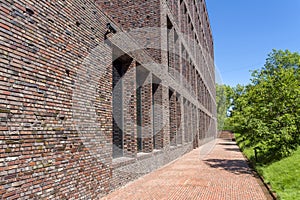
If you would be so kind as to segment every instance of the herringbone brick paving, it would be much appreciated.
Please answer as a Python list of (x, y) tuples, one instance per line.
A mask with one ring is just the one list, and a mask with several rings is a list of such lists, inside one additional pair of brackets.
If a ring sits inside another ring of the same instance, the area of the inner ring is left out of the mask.
[(267, 192), (259, 180), (254, 175), (235, 142), (223, 139), (217, 139), (187, 154), (166, 166), (140, 178), (136, 181), (132, 182), (103, 198), (103, 200), (108, 199), (124, 200), (125, 199), (132, 200), (137, 199), (145, 200), (160, 199), (165, 200), (169, 199), (188, 200), (192, 199), (215, 200), (255, 200), (272, 199)]

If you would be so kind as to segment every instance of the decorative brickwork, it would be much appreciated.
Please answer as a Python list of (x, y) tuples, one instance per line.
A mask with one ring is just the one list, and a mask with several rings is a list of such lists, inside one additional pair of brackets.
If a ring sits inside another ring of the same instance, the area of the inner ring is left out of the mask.
[(0, 155), (0, 199), (98, 199), (115, 189), (166, 164), (216, 137), (216, 117), (215, 86), (213, 56), (213, 41), (204, 0), (155, 0), (151, 1), (139, 0), (132, 1), (110, 0), (58, 0), (54, 1), (8, 0), (0, 3)]

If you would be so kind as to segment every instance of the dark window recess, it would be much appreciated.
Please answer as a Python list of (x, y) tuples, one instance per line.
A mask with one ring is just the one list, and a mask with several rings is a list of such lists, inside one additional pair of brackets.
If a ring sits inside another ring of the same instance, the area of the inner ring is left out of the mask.
[[(156, 149), (157, 149), (158, 144), (157, 144), (156, 140), (157, 140), (156, 136), (157, 132), (157, 127), (159, 127), (158, 121), (156, 120), (155, 119), (157, 114), (154, 112), (156, 111), (154, 107), (155, 103), (156, 103), (155, 100), (155, 94), (157, 91), (159, 86), (160, 85), (156, 83), (152, 83), (152, 107), (153, 105), (152, 109), (153, 125), (153, 148)], [(156, 80), (152, 81), (153, 82)]]
[(171, 146), (175, 146), (176, 145), (175, 140), (175, 136), (176, 132), (175, 135), (173, 131), (174, 117), (174, 102), (172, 102), (172, 97), (174, 94), (175, 96), (174, 91), (173, 91), (169, 89), (169, 119), (170, 133), (169, 137)]
[(124, 76), (132, 62), (133, 59), (129, 56), (120, 50), (116, 48), (113, 51), (113, 89), (112, 87), (113, 93), (113, 158), (122, 157), (123, 155), (124, 145), (123, 128), (124, 113), (123, 108), (124, 110), (123, 94), (124, 86), (126, 89), (126, 85), (124, 85), (122, 78)]
[[(114, 89), (113, 98), (113, 157), (115, 158), (124, 156), (123, 155), (123, 107), (122, 103), (123, 93), (123, 86), (122, 82), (123, 81), (119, 82), (123, 75), (123, 71), (121, 62), (114, 61), (113, 64), (113, 91)], [(118, 83), (119, 85), (117, 88), (115, 87)]]

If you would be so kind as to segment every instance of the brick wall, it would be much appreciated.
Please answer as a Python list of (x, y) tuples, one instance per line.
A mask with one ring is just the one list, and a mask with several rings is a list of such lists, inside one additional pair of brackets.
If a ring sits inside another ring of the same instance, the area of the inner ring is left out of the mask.
[[(98, 67), (83, 68), (88, 65), (86, 58), (98, 44), (102, 42), (106, 29), (106, 23), (109, 19), (90, 1), (11, 1), (1, 1), (0, 10), (0, 100), (1, 104), (0, 113), (1, 117), (0, 128), (0, 198), (5, 199), (35, 199), (47, 198), (51, 199), (78, 198), (94, 198), (109, 191), (109, 179), (111, 172), (111, 147), (110, 143), (112, 128), (111, 101), (112, 73), (111, 66), (95, 61)], [(75, 123), (76, 120), (81, 121), (85, 117), (81, 115), (91, 109), (92, 101), (97, 112), (90, 120), (99, 126), (95, 127), (87, 127), (85, 123)], [(111, 49), (106, 48), (100, 49), (108, 54), (102, 54), (109, 62), (111, 58)], [(103, 146), (102, 151), (94, 148), (93, 142)], [(95, 93), (89, 91), (91, 84), (95, 88)], [(97, 137), (96, 141), (90, 142), (88, 141)], [(82, 102), (87, 105), (80, 106)], [(101, 74), (100, 78), (94, 77)], [(91, 130), (95, 128), (99, 130)]]
[[(160, 16), (160, 0), (153, 0), (149, 1), (141, 0), (100, 0), (96, 0), (95, 3), (108, 15), (112, 17), (124, 30), (128, 31), (134, 29), (142, 28), (147, 27), (160, 27), (161, 23)], [(156, 62), (161, 62), (161, 49), (145, 49), (152, 57)], [(150, 37), (139, 38), (145, 42), (142, 43), (147, 43), (147, 41)], [(159, 45), (160, 35), (156, 38), (158, 42), (157, 45)], [(153, 40), (153, 37), (150, 38)]]
[[(97, 199), (132, 180), (158, 168), (215, 137), (216, 133), (215, 93), (212, 38), (204, 2), (187, 0), (149, 1), (123, 1), (59, 0), (54, 1), (11, 0), (1, 1), (0, 8), (0, 163), (0, 199)], [(133, 32), (135, 28), (158, 27), (156, 31)], [(108, 22), (117, 32), (106, 29)]]

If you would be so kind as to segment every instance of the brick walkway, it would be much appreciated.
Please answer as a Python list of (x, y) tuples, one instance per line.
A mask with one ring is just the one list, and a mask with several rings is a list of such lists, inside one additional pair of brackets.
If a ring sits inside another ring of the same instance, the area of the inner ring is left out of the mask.
[(103, 198), (103, 200), (108, 199), (124, 200), (125, 199), (131, 200), (138, 199), (146, 200), (155, 199), (161, 200), (166, 199), (190, 200), (191, 199), (216, 200), (251, 200), (272, 199), (268, 194), (266, 190), (258, 179), (253, 174), (251, 170), (248, 166), (243, 156), (235, 142), (222, 139), (217, 139), (187, 154), (168, 165), (140, 178), (137, 180), (128, 184), (124, 187), (114, 192)]

